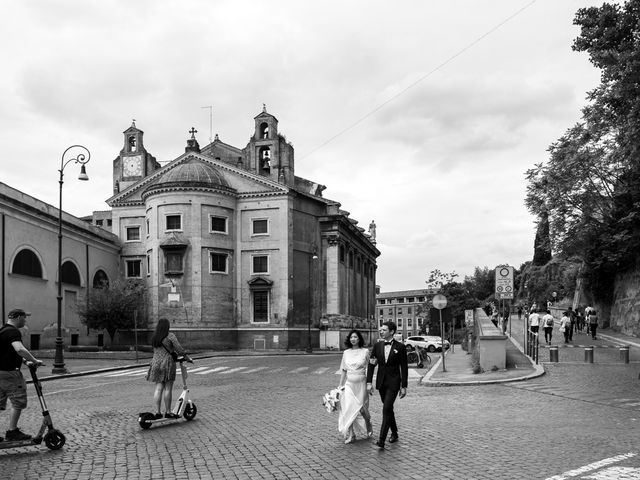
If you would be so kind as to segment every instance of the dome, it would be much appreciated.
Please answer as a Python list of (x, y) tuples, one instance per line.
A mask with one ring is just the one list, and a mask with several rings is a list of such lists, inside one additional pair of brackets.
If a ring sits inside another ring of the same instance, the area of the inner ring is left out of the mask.
[(167, 188), (209, 188), (226, 190), (230, 191), (233, 190), (222, 174), (215, 168), (211, 165), (197, 158), (189, 158), (183, 163), (169, 170), (160, 177), (157, 182), (146, 190), (143, 195), (149, 194), (154, 191), (163, 190)]
[(192, 158), (166, 172), (158, 181), (157, 184), (184, 184), (197, 184), (197, 186), (221, 186), (229, 189), (229, 184), (220, 172), (210, 165), (198, 159)]

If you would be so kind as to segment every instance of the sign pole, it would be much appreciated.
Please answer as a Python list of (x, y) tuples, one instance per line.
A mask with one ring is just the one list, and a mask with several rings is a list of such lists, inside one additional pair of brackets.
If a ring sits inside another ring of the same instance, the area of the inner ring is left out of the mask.
[(439, 310), (439, 314), (441, 335), (441, 349), (442, 367), (442, 371), (446, 373), (445, 362), (444, 334), (442, 315), (442, 309), (446, 307), (447, 303), (447, 300), (445, 296), (441, 294), (436, 294), (433, 298), (432, 302), (434, 307)]

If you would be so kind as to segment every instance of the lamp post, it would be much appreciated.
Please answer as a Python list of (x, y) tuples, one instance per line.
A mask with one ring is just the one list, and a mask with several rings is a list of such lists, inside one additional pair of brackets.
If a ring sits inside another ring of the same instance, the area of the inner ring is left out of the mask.
[[(89, 162), (90, 158), (90, 153), (87, 148), (81, 145), (73, 145), (65, 150), (62, 155), (61, 162), (59, 182), (58, 243), (58, 280), (57, 303), (57, 335), (55, 343), (55, 355), (52, 372), (54, 374), (61, 374), (68, 373), (64, 363), (63, 352), (62, 323), (62, 217), (62, 196), (64, 169), (70, 162), (81, 164), (81, 169), (78, 179), (85, 181), (89, 179), (86, 173), (85, 164)], [(70, 155), (66, 155), (72, 150), (80, 150), (74, 157), (73, 151)]]
[(313, 245), (311, 254), (309, 257), (309, 271), (308, 294), (308, 327), (307, 344), (306, 353), (312, 353), (311, 338), (311, 328), (312, 306), (312, 273), (313, 261), (318, 259), (317, 253), (315, 245)]

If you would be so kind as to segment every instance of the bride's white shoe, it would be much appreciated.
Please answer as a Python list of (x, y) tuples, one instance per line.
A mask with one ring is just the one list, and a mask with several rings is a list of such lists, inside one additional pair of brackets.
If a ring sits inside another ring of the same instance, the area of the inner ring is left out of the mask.
[(346, 444), (350, 444), (355, 442), (356, 441), (356, 437), (353, 433), (351, 436), (346, 439), (345, 439), (344, 443)]

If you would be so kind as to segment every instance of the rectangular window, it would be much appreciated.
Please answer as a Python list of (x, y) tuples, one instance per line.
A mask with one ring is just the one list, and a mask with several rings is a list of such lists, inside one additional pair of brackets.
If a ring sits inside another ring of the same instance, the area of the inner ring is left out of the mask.
[(252, 235), (268, 235), (268, 219), (253, 219), (252, 222)]
[(150, 234), (150, 223), (149, 219), (146, 219), (146, 224), (145, 222), (146, 228), (146, 235), (149, 236)]
[(422, 326), (423, 322), (423, 320), (420, 316), (417, 320), (417, 322), (418, 326)]
[(397, 303), (404, 303), (404, 298), (398, 298), (397, 301)]
[(388, 315), (393, 315), (393, 310), (394, 309), (390, 308), (388, 310)]
[(96, 220), (96, 225), (99, 226), (103, 226), (103, 220)]
[(379, 315), (382, 316), (384, 315), (384, 309), (380, 309), (379, 311)]
[(380, 299), (379, 303), (381, 304), (385, 304), (386, 302), (386, 300), (384, 299)]
[(401, 315), (403, 313), (402, 309), (403, 311), (402, 307), (399, 307), (397, 310), (397, 314)]
[(150, 276), (151, 272), (151, 251), (149, 251), (146, 256), (146, 268), (147, 276)]
[(407, 303), (413, 303), (414, 301), (414, 297), (407, 297), (407, 300), (406, 298)]
[(269, 291), (253, 291), (253, 322), (260, 323), (268, 323), (268, 303)]
[(227, 254), (218, 253), (210, 252), (210, 273), (227, 273)]
[(210, 216), (210, 231), (218, 233), (227, 233), (227, 218), (225, 217), (214, 216)]
[(182, 273), (183, 271), (182, 253), (174, 252), (166, 252), (165, 257), (165, 273)]
[(266, 255), (256, 255), (252, 257), (252, 274), (269, 274), (269, 264), (268, 259), (270, 258)]
[(126, 228), (126, 242), (140, 241), (140, 227), (138, 226), (129, 226), (124, 228)]
[(412, 307), (407, 307), (407, 314), (412, 314)]
[(424, 297), (418, 297), (418, 302), (424, 302)]
[(141, 260), (137, 260), (126, 260), (126, 266), (127, 278), (141, 278)]
[(403, 320), (402, 318), (398, 318), (397, 321), (397, 326), (399, 330), (401, 330), (403, 326)]
[(407, 320), (407, 327), (410, 329), (412, 329), (413, 325), (412, 319), (410, 318), (408, 319)]
[(166, 226), (165, 231), (174, 231), (178, 230), (178, 231), (182, 230), (181, 217), (181, 215), (166, 215), (165, 220), (166, 218)]
[(107, 219), (107, 226), (111, 227), (112, 225), (112, 219)]

